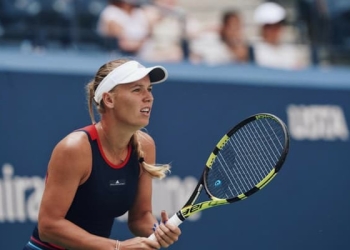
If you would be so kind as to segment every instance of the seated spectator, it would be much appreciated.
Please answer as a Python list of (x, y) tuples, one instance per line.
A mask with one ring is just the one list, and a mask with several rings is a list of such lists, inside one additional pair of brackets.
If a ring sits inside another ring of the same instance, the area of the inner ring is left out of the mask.
[(100, 35), (107, 38), (116, 38), (116, 47), (124, 55), (136, 56), (144, 49), (153, 25), (144, 9), (140, 7), (137, 0), (109, 0), (109, 3), (101, 13), (99, 19), (97, 28)]
[(255, 61), (259, 66), (286, 69), (300, 69), (308, 66), (310, 62), (308, 49), (300, 45), (294, 44), (290, 44), (282, 42), (282, 37), (285, 27), (286, 11), (283, 7), (276, 3), (270, 2), (265, 2), (257, 7), (254, 13), (254, 21), (259, 27), (261, 37), (261, 41), (254, 42), (253, 46), (253, 50)]
[(177, 0), (156, 0), (151, 3), (145, 3), (140, 0), (109, 0), (109, 4), (101, 13), (98, 25), (98, 32), (110, 41), (110, 37), (116, 39), (117, 50), (122, 54), (136, 57), (141, 60), (147, 61), (176, 62), (182, 61), (186, 57), (182, 41), (186, 36), (183, 32), (184, 25), (186, 25), (183, 18), (185, 18), (184, 11), (177, 6)]
[(251, 60), (249, 52), (249, 46), (247, 42), (244, 37), (241, 18), (238, 12), (234, 10), (230, 10), (223, 13), (221, 20), (220, 27), (214, 31), (204, 32), (202, 36), (197, 40), (195, 45), (193, 49), (198, 61), (210, 64), (244, 63)]
[(181, 33), (182, 26), (180, 13), (183, 13), (181, 9), (177, 6), (177, 2), (172, 0), (155, 0), (150, 4), (143, 6), (147, 12), (148, 16), (153, 20), (155, 25), (152, 30), (151, 38), (148, 45), (149, 45), (148, 50), (144, 50), (142, 54), (140, 55), (143, 60), (150, 61), (160, 61), (177, 62), (182, 61), (184, 57), (183, 52), (181, 46), (180, 40), (183, 34)]
[(231, 60), (235, 62), (247, 62), (249, 59), (249, 52), (248, 48), (247, 43), (244, 38), (242, 28), (242, 23), (241, 19), (239, 15), (236, 11), (229, 11), (224, 13), (222, 19), (222, 26), (220, 32), (220, 37), (224, 47), (228, 49), (227, 53)]
[(178, 4), (178, 0), (154, 0), (152, 3), (144, 6), (148, 14), (154, 18), (151, 19), (156, 20), (152, 30), (151, 42), (149, 44), (149, 49), (140, 55), (142, 59), (149, 61), (158, 61), (177, 62), (190, 59), (190, 43), (196, 36), (200, 32), (201, 26), (198, 21), (190, 15)]

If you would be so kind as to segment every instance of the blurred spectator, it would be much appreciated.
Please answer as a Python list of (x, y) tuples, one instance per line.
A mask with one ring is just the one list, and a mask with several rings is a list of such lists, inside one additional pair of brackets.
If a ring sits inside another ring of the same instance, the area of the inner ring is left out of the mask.
[(153, 61), (160, 61), (177, 62), (189, 59), (190, 55), (190, 43), (199, 33), (201, 29), (201, 26), (197, 20), (192, 17), (182, 8), (178, 4), (178, 0), (155, 0), (144, 7), (149, 15), (151, 13), (152, 19), (156, 21), (152, 31), (152, 38), (149, 49), (140, 55), (144, 60)]
[(225, 46), (228, 50), (228, 54), (232, 61), (239, 62), (247, 62), (249, 59), (249, 50), (243, 34), (242, 27), (242, 22), (240, 17), (238, 13), (234, 11), (230, 11), (225, 13), (224, 14), (222, 20), (222, 26), (220, 31), (220, 35), (221, 39)]
[(310, 62), (308, 49), (300, 45), (282, 42), (282, 36), (285, 29), (286, 10), (279, 4), (272, 2), (264, 2), (255, 9), (254, 16), (254, 21), (259, 27), (261, 38), (261, 40), (253, 43), (253, 50), (255, 61), (258, 65), (266, 67), (289, 69), (300, 69), (308, 66)]
[(213, 31), (204, 33), (197, 41), (193, 49), (197, 58), (195, 60), (206, 63), (211, 64), (243, 63), (250, 61), (252, 59), (249, 52), (249, 46), (244, 36), (242, 21), (240, 14), (235, 10), (230, 10), (222, 13), (220, 27)]
[(99, 19), (97, 28), (100, 35), (104, 37), (116, 39), (116, 47), (123, 55), (136, 56), (144, 50), (152, 28), (153, 23), (152, 23), (144, 9), (140, 5), (140, 1), (134, 0), (109, 0), (109, 3), (101, 13)]
[(150, 61), (163, 61), (177, 62), (183, 60), (183, 53), (179, 39), (182, 35), (182, 25), (181, 20), (183, 12), (177, 5), (177, 0), (154, 0), (143, 6), (147, 14), (149, 19), (153, 21), (154, 25), (151, 34), (150, 39), (148, 42), (148, 49), (141, 52), (140, 56), (143, 60)]

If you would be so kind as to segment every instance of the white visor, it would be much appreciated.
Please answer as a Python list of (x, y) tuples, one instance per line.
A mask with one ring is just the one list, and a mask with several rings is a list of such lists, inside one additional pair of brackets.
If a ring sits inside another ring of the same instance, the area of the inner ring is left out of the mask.
[(166, 80), (168, 76), (168, 72), (164, 67), (160, 66), (156, 66), (147, 68), (136, 61), (129, 61), (119, 66), (109, 73), (101, 82), (96, 89), (94, 99), (97, 103), (101, 103), (103, 93), (109, 92), (111, 90), (116, 86), (120, 84), (125, 84), (134, 82), (139, 80), (143, 78), (147, 75), (149, 75), (151, 84), (155, 84), (160, 83)]

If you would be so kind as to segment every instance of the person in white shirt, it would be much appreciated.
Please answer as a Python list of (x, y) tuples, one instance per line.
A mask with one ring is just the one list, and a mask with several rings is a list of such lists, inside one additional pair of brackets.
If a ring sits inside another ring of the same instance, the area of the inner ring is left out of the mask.
[(249, 45), (245, 37), (243, 21), (240, 14), (237, 10), (226, 10), (221, 15), (220, 24), (216, 29), (203, 32), (201, 36), (194, 42), (193, 51), (196, 56), (195, 61), (211, 65), (218, 65), (234, 63), (247, 63), (251, 60), (249, 52)]
[(179, 62), (187, 58), (182, 42), (187, 42), (186, 38), (188, 34), (193, 34), (193, 31), (189, 30), (190, 23), (183, 9), (178, 6), (176, 0), (156, 0), (151, 2), (147, 2), (140, 0), (109, 0), (109, 3), (101, 13), (98, 23), (98, 33), (103, 37), (116, 39), (116, 47), (123, 55), (132, 56), (144, 61), (153, 62)]
[(97, 28), (99, 34), (103, 37), (112, 38), (116, 38), (116, 48), (118, 48), (122, 54), (131, 55), (136, 55), (143, 50), (146, 43), (149, 37), (153, 23), (152, 23), (144, 9), (139, 6), (138, 1), (134, 0), (109, 0), (109, 4), (103, 10), (100, 15)]
[(253, 50), (255, 63), (260, 66), (272, 68), (289, 69), (301, 69), (307, 67), (309, 64), (309, 54), (308, 49), (304, 46), (298, 45), (295, 43), (286, 43), (282, 41), (282, 36), (285, 28), (286, 10), (279, 4), (272, 2), (266, 2), (256, 7), (254, 14), (254, 22), (258, 25), (260, 30), (261, 40), (257, 41), (253, 43)]

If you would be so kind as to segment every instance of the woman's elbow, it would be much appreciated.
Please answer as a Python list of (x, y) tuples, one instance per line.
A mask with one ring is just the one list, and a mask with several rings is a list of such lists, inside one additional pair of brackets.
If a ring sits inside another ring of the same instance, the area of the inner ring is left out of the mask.
[(53, 227), (52, 223), (49, 219), (45, 218), (42, 218), (38, 220), (38, 232), (40, 240), (45, 242), (49, 242), (52, 237)]

